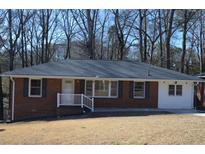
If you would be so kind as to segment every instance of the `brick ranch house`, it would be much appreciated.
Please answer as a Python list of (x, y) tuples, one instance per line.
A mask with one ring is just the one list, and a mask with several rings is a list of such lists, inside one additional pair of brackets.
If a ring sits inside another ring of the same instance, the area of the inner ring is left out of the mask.
[(204, 81), (196, 77), (191, 76), (170, 70), (135, 61), (117, 61), (95, 60), (67, 60), (59, 62), (52, 62), (38, 65), (26, 68), (17, 69), (13, 71), (3, 73), (2, 76), (9, 77), (12, 82), (13, 91), (12, 94), (11, 113), (12, 121), (29, 118), (47, 116), (69, 115), (82, 113), (83, 109), (94, 111), (99, 108), (148, 108), (171, 109), (192, 109), (194, 106), (194, 82), (202, 82)]

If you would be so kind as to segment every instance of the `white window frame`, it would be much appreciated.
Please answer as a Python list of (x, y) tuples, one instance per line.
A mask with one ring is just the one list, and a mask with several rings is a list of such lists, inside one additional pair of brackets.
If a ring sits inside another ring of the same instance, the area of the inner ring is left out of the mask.
[[(109, 97), (112, 98), (118, 98), (118, 97), (119, 93), (118, 95), (119, 91), (119, 81), (115, 80), (109, 80)], [(112, 81), (117, 82), (117, 89), (116, 87), (117, 91), (117, 95), (115, 96), (111, 96), (111, 83)]]
[[(36, 97), (38, 98), (42, 97), (42, 78), (29, 78), (29, 82), (28, 91), (28, 96), (31, 97)], [(41, 82), (40, 91), (40, 95), (31, 95), (31, 80), (40, 80)]]
[[(117, 80), (85, 80), (85, 87), (84, 90), (86, 95), (86, 85), (87, 81), (92, 81), (92, 96), (88, 96), (90, 97), (95, 98), (118, 98), (119, 92), (118, 93), (119, 89), (118, 91), (119, 85), (119, 81)], [(109, 82), (108, 89), (108, 96), (95, 96), (95, 81), (108, 81)], [(111, 82), (113, 81), (117, 82), (117, 96), (111, 96)]]
[[(94, 94), (94, 90), (93, 90), (94, 88), (93, 80), (85, 80), (84, 94), (86, 95), (87, 92), (86, 92), (87, 81), (92, 81), (92, 96), (89, 96), (89, 97), (93, 97)], [(87, 96), (88, 96), (88, 95)]]
[[(181, 84), (174, 84), (176, 85), (172, 84), (169, 84), (168, 87), (168, 96), (173, 97), (179, 97), (183, 96), (183, 85)], [(169, 85), (174, 85), (174, 95), (169, 95)], [(177, 95), (177, 85), (181, 85), (182, 87), (182, 95)]]
[(183, 94), (183, 85), (178, 84), (178, 86), (181, 86), (181, 95), (177, 95), (177, 85), (175, 85), (176, 90), (175, 88), (176, 97), (177, 96), (182, 96)]
[[(171, 96), (176, 96), (176, 85), (173, 84), (169, 84), (168, 87), (168, 95)], [(172, 85), (174, 86), (174, 94), (172, 95), (169, 94), (169, 89), (170, 91), (169, 87)]]
[[(133, 98), (138, 99), (145, 99), (145, 86), (145, 82), (141, 81), (134, 81), (133, 87)], [(144, 87), (144, 91), (143, 96), (144, 94), (143, 98), (142, 96), (136, 96), (134, 95), (135, 93), (135, 86), (136, 82), (138, 82), (143, 83)]]

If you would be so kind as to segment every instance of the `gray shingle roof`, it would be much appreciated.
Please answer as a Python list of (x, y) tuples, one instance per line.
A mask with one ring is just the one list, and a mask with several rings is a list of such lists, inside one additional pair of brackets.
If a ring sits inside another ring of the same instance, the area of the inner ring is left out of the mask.
[(158, 80), (162, 79), (167, 80), (201, 80), (197, 77), (184, 74), (174, 71), (163, 68), (158, 67), (140, 62), (130, 61), (119, 61), (97, 60), (65, 60), (61, 62), (54, 62), (42, 64), (26, 68), (17, 69), (13, 71), (3, 73), (2, 76), (47, 76), (52, 77), (56, 76), (63, 77), (88, 77), (111, 78), (118, 78), (143, 79)]
[(205, 78), (205, 72), (202, 73), (194, 75), (197, 76), (201, 78)]

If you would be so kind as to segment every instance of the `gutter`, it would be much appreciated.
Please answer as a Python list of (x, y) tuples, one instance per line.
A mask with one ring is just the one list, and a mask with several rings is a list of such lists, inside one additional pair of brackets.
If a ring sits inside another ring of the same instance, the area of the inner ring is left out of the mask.
[(191, 82), (189, 81), (194, 82), (205, 82), (205, 80), (201, 79), (202, 78), (190, 79), (185, 79), (187, 80), (179, 79), (150, 79), (145, 77), (143, 78), (122, 78), (116, 77), (118, 78), (114, 77), (116, 78), (105, 77), (95, 76), (91, 77), (75, 76), (55, 76), (39, 75), (6, 75), (2, 74), (1, 76), (3, 77), (7, 77), (22, 78), (34, 78), (32, 77), (41, 78), (46, 78), (50, 79), (48, 78), (57, 79), (65, 79), (63, 78), (70, 79), (77, 79), (94, 80), (112, 80), (129, 81), (184, 81)]
[(12, 113), (11, 117), (12, 117), (11, 121), (14, 121), (14, 105), (15, 91), (15, 82), (13, 78), (11, 76), (10, 79), (12, 82)]

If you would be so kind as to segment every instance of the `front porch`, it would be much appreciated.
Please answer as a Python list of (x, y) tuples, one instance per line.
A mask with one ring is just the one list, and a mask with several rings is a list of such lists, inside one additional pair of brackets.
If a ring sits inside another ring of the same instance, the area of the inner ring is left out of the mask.
[[(135, 98), (133, 95), (133, 81), (101, 80), (95, 80), (73, 79), (61, 79), (61, 91), (57, 93), (57, 110), (65, 112), (67, 109), (68, 116), (71, 109), (76, 110), (77, 107), (80, 111), (77, 113), (81, 113), (85, 111), (98, 112), (98, 108), (99, 109), (103, 108), (108, 111), (113, 108), (122, 109), (126, 109), (149, 108), (157, 108), (157, 92), (158, 86), (157, 82), (140, 82), (144, 84), (143, 89), (144, 91), (143, 96), (139, 98)], [(157, 90), (151, 93), (151, 89)]]
[(94, 98), (90, 98), (87, 96), (83, 94), (75, 94), (61, 93), (57, 93), (57, 108), (64, 107), (81, 107), (81, 109), (85, 109), (83, 108), (90, 110), (92, 112), (94, 112)]

